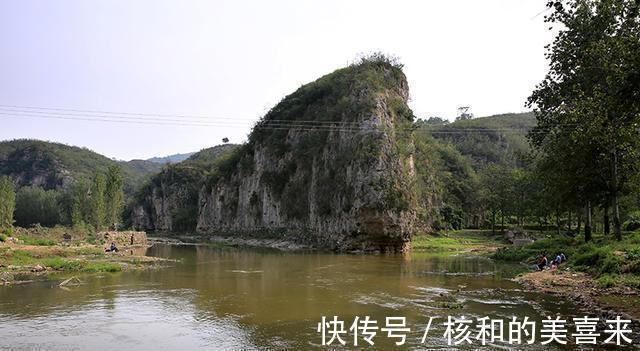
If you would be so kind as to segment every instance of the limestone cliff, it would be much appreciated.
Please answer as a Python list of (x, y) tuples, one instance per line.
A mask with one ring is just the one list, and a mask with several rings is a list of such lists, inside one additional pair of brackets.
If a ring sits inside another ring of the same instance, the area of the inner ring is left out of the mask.
[(161, 172), (153, 176), (137, 193), (134, 200), (129, 206), (130, 223), (135, 228), (140, 230), (166, 232), (183, 231), (194, 231), (196, 226), (198, 215), (198, 193), (206, 176), (210, 170), (216, 169), (216, 163), (231, 153), (238, 145), (227, 144), (205, 149), (192, 155), (186, 160), (180, 163), (167, 165)]
[(406, 104), (409, 96), (406, 79), (400, 67), (383, 58), (374, 58), (336, 71), (302, 87), (276, 105), (255, 127), (245, 144), (208, 176), (199, 193), (197, 229), (200, 233), (234, 234), (239, 233), (259, 235), (267, 233), (327, 248), (342, 250), (401, 250), (405, 248), (415, 229), (417, 202), (414, 195), (415, 177), (413, 158), (412, 113)]

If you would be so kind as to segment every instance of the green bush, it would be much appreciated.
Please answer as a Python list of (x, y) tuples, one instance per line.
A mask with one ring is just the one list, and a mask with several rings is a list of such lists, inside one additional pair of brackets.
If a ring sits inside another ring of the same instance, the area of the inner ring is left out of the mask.
[(607, 274), (600, 276), (596, 281), (596, 282), (600, 288), (609, 288), (615, 286), (617, 281), (620, 279), (616, 276), (608, 274)]
[(0, 242), (5, 242), (7, 240), (7, 236), (4, 234), (0, 234)]
[(58, 257), (48, 258), (41, 261), (45, 266), (56, 270), (73, 271), (77, 271), (82, 269), (84, 265), (82, 261), (70, 260)]
[(628, 249), (626, 252), (626, 259), (629, 260), (640, 260), (640, 247), (635, 247)]
[(623, 226), (624, 230), (630, 231), (634, 231), (640, 229), (640, 211), (634, 211), (628, 215), (628, 219), (623, 223)]
[(501, 261), (508, 261), (512, 262), (529, 261), (538, 256), (534, 252), (523, 247), (514, 247), (512, 248), (504, 248), (497, 250), (493, 255), (492, 253), (491, 258)]
[(595, 272), (600, 274), (609, 273), (618, 273), (620, 268), (619, 268), (622, 261), (620, 257), (614, 256), (612, 247), (606, 246), (597, 246), (594, 244), (591, 243), (580, 246), (572, 262), (573, 266), (580, 270)]
[(573, 238), (560, 237), (558, 238), (552, 237), (554, 238), (548, 238), (540, 239), (528, 245), (517, 247), (514, 246), (499, 250), (491, 256), (493, 259), (505, 261), (525, 261), (529, 262), (534, 260), (543, 254), (547, 256), (550, 261), (555, 257), (555, 255), (561, 252), (569, 259), (575, 258), (575, 243)]
[(94, 273), (97, 272), (118, 272), (122, 271), (122, 266), (116, 263), (106, 262), (96, 262), (94, 263), (89, 263), (81, 270), (84, 272)]

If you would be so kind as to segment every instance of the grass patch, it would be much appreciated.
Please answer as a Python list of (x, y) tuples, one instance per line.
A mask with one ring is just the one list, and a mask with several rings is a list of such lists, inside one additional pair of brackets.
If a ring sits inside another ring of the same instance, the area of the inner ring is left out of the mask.
[(8, 258), (11, 265), (27, 265), (33, 263), (34, 259), (31, 253), (27, 251), (23, 250), (12, 250), (10, 251), (6, 251), (3, 255)]
[[(57, 271), (76, 272), (117, 272), (122, 271), (122, 266), (117, 263), (104, 261), (102, 249), (94, 247), (70, 248), (53, 248), (44, 250), (32, 251), (18, 249), (4, 248), (0, 248), (0, 263), (6, 271), (8, 266), (25, 267), (29, 268), (33, 266), (40, 265)], [(89, 256), (97, 261), (84, 259)]]
[(79, 271), (83, 269), (86, 263), (82, 261), (66, 259), (58, 257), (53, 257), (55, 258), (50, 258), (42, 260), (42, 264), (47, 267), (57, 270), (70, 271)]
[(501, 244), (499, 240), (492, 236), (490, 231), (464, 230), (450, 232), (449, 236), (422, 235), (414, 237), (412, 241), (412, 248), (417, 251), (440, 252), (444, 252), (467, 251), (476, 249), (481, 250)]
[(81, 270), (84, 272), (92, 272), (90, 273), (99, 272), (118, 272), (122, 271), (122, 267), (120, 264), (109, 262), (90, 262)]
[(24, 236), (19, 236), (18, 239), (22, 241), (25, 245), (44, 246), (53, 246), (57, 244), (57, 243), (54, 239), (35, 238)]

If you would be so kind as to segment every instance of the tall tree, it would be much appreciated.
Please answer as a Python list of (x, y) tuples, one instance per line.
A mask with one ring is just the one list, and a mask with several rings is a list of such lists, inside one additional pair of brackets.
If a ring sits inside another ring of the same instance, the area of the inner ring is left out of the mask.
[(535, 106), (538, 125), (530, 134), (533, 144), (550, 159), (561, 165), (557, 171), (563, 173), (575, 190), (581, 191), (583, 204), (593, 206), (593, 202), (611, 200), (614, 230), (617, 240), (621, 239), (619, 199), (628, 189), (630, 177), (639, 171), (638, 155), (640, 148), (640, 140), (637, 136), (637, 128), (640, 121), (640, 25), (639, 14), (640, 0), (570, 0), (566, 1), (548, 1), (547, 6), (553, 11), (545, 20), (561, 28), (548, 50), (547, 57), (550, 62), (550, 70), (528, 100), (529, 106)]
[(123, 180), (122, 171), (119, 166), (110, 166), (107, 172), (106, 179), (105, 199), (106, 205), (106, 223), (110, 226), (117, 230), (117, 228), (121, 221), (121, 217), (124, 203)]
[(8, 176), (0, 176), (0, 230), (10, 228), (13, 224), (13, 218), (14, 214), (15, 206), (16, 195), (14, 189), (13, 184)]
[(104, 174), (100, 172), (96, 172), (94, 176), (92, 185), (91, 190), (91, 196), (90, 200), (91, 208), (91, 223), (96, 230), (100, 230), (104, 229), (105, 222), (106, 218), (105, 198), (106, 184), (106, 179)]
[(89, 183), (83, 179), (81, 179), (74, 183), (70, 191), (72, 195), (70, 214), (71, 222), (73, 226), (83, 226), (83, 225), (91, 222), (91, 208), (92, 204), (89, 195), (91, 191), (91, 187)]

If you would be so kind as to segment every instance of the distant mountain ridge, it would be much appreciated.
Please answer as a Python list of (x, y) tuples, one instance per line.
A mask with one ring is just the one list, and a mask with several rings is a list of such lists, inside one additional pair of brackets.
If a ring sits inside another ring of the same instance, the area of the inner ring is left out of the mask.
[(147, 161), (155, 163), (163, 164), (170, 163), (176, 163), (181, 162), (187, 159), (196, 153), (197, 152), (191, 152), (187, 153), (181, 153), (160, 157), (153, 157), (145, 160)]

